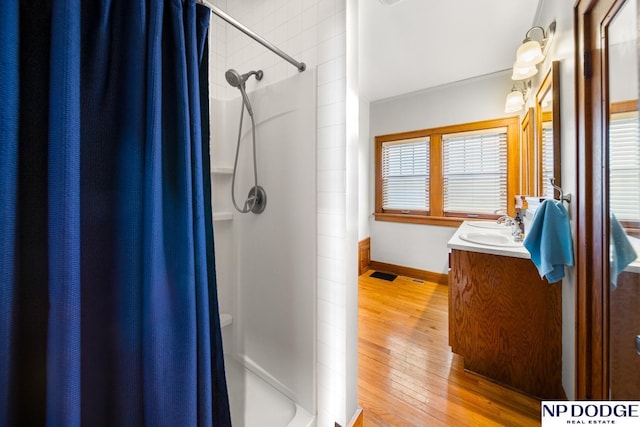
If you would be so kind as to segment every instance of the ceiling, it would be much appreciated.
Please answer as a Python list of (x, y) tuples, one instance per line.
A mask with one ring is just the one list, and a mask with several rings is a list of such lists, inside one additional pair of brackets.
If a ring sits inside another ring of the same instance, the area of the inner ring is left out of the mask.
[(515, 53), (535, 19), (539, 3), (545, 0), (401, 0), (391, 6), (376, 0), (359, 1), (359, 43), (360, 92), (367, 100), (374, 101), (504, 70), (511, 68), (515, 59)]

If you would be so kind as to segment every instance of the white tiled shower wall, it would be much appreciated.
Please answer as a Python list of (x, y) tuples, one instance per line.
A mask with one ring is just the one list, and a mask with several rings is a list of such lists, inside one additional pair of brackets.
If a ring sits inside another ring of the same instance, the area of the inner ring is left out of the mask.
[[(344, 81), (346, 69), (344, 59), (345, 55), (346, 35), (345, 0), (213, 0), (212, 3), (298, 61), (304, 62), (309, 68), (318, 66), (318, 96), (322, 94), (321, 86), (328, 83), (328, 79)], [(298, 73), (296, 68), (240, 31), (232, 27), (217, 17), (212, 17), (211, 35), (212, 63), (212, 96), (217, 99), (227, 99), (237, 96), (237, 90), (230, 87), (225, 80), (223, 72), (232, 67), (241, 73), (251, 70), (263, 69), (265, 78), (258, 84), (252, 78), (247, 83), (248, 92), (257, 84), (262, 86), (285, 79)], [(325, 72), (321, 70), (321, 65), (325, 66)], [(338, 68), (342, 68), (341, 72), (335, 73)]]
[[(357, 284), (357, 276), (350, 274), (357, 261), (350, 248), (357, 249), (357, 238), (354, 246), (347, 215), (347, 189), (346, 84), (346, 0), (213, 0), (212, 3), (246, 26), (262, 36), (298, 61), (304, 62), (308, 69), (317, 68), (317, 236), (318, 240), (317, 267), (317, 389), (318, 427), (333, 427), (335, 422), (344, 426), (349, 422), (355, 408), (347, 403), (355, 401), (355, 389), (352, 368), (348, 367), (347, 354), (353, 359), (353, 349), (346, 346), (356, 346), (357, 338), (354, 334), (353, 298), (347, 298)], [(299, 72), (295, 67), (212, 14), (210, 30), (210, 91), (213, 99), (228, 99), (238, 96), (238, 91), (225, 83), (224, 72), (231, 67), (242, 73), (260, 69), (264, 70), (264, 79), (259, 83), (252, 79), (247, 82), (248, 93), (258, 84), (263, 86), (285, 79)]]

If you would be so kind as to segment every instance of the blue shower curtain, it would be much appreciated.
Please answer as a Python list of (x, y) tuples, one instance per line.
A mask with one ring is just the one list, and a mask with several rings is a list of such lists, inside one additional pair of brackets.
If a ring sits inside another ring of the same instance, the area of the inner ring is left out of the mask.
[(230, 422), (216, 291), (209, 175), (209, 120), (207, 84), (209, 10), (191, 0), (3, 0), (0, 16), (0, 288), (0, 426), (229, 426)]

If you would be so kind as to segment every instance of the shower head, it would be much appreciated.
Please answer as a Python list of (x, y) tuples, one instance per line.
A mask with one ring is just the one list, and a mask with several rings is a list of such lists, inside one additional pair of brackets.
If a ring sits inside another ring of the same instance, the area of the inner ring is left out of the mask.
[(249, 115), (253, 117), (253, 113), (249, 99), (246, 93), (245, 87), (245, 83), (248, 78), (252, 75), (256, 75), (256, 80), (261, 80), (263, 76), (263, 70), (251, 71), (242, 75), (240, 75), (235, 69), (230, 69), (225, 72), (225, 77), (227, 81), (231, 86), (239, 89), (242, 95), (244, 104), (246, 107)]
[(246, 81), (251, 75), (255, 75), (258, 81), (262, 79), (263, 75), (263, 71), (261, 70), (255, 71), (251, 71), (247, 73), (240, 75), (235, 69), (230, 69), (225, 72), (225, 77), (228, 83), (233, 87), (239, 88), (244, 85)]
[(230, 69), (225, 72), (225, 77), (227, 81), (232, 87), (236, 87), (237, 88), (244, 84), (244, 80), (243, 80), (241, 75), (235, 70), (234, 69)]

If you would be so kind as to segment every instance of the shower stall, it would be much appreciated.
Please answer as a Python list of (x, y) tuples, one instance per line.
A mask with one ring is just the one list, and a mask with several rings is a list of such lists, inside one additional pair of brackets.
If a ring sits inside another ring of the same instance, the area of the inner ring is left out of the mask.
[[(211, 149), (215, 247), (226, 371), (233, 426), (308, 427), (316, 424), (316, 247), (316, 81), (314, 68), (279, 80), (260, 70), (248, 71), (229, 63), (224, 75), (228, 91), (213, 91), (211, 115), (212, 142)], [(220, 65), (209, 72), (219, 79)]]
[[(315, 329), (316, 260), (315, 189), (316, 185), (315, 120), (315, 77), (313, 69), (249, 93), (255, 119), (256, 155), (260, 186), (268, 193), (268, 203), (261, 213), (236, 213), (231, 206), (232, 168), (221, 168), (217, 164), (230, 165), (236, 146), (242, 96), (217, 102), (212, 117), (212, 126), (216, 129), (212, 146), (214, 207), (214, 228), (221, 311), (228, 313), (223, 332), (232, 414), (236, 425), (252, 425), (269, 426), (268, 416), (274, 416), (273, 426), (310, 425), (316, 412), (315, 393)], [(247, 122), (241, 131), (237, 165), (235, 173), (236, 187), (241, 191), (254, 187), (252, 137), (252, 126)], [(271, 401), (264, 411), (257, 409)], [(257, 424), (250, 422), (257, 412)], [(215, 121), (216, 117), (225, 117), (224, 121)], [(284, 399), (272, 393), (280, 393)], [(290, 416), (291, 420), (283, 423)]]
[[(223, 12), (212, 18), (209, 36), (210, 59), (211, 142), (215, 251), (226, 366), (233, 426), (319, 426), (347, 425), (356, 411), (357, 375), (357, 259), (350, 253), (357, 254), (357, 214), (352, 209), (358, 195), (347, 169), (358, 162), (348, 145), (347, 103), (346, 32), (347, 1), (339, 0), (205, 0)], [(262, 187), (265, 200), (258, 212), (238, 213), (255, 208), (253, 187)], [(255, 170), (253, 160), (253, 130), (249, 112), (241, 104), (250, 104), (255, 124)], [(273, 41), (274, 45), (253, 36), (251, 29)], [(234, 161), (238, 139), (240, 144), (237, 166)], [(244, 111), (243, 126), (239, 133), (240, 111)], [(233, 203), (232, 186), (237, 204)]]

